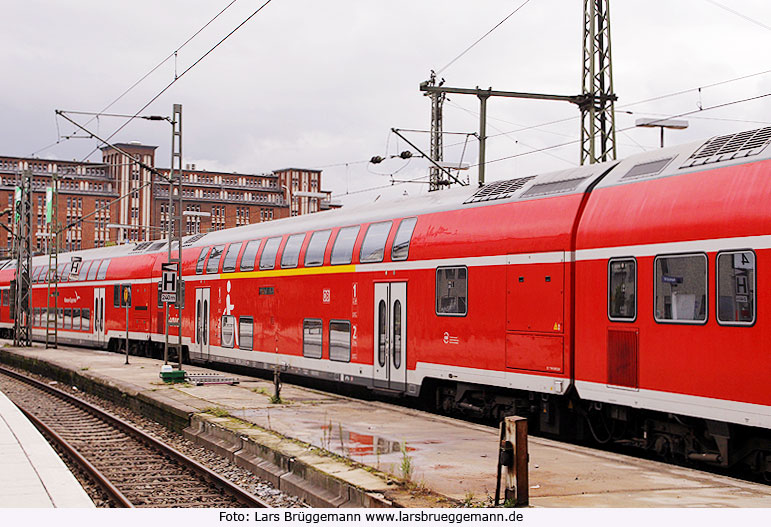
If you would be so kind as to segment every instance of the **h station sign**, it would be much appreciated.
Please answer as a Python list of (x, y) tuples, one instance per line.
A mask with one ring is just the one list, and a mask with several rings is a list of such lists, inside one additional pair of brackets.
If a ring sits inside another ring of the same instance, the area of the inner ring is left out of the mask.
[(178, 263), (163, 263), (162, 266), (161, 289), (161, 301), (168, 303), (176, 303), (178, 292)]

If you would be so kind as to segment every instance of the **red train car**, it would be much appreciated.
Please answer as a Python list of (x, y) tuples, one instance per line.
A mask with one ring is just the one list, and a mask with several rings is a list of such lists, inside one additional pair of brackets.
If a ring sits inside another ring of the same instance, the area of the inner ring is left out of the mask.
[[(180, 317), (186, 356), (193, 362), (238, 364), (351, 384), (399, 395), (424, 396), (442, 410), (494, 417), (515, 413), (533, 416), (533, 425), (545, 432), (593, 436), (598, 441), (630, 441), (660, 452), (727, 466), (742, 462), (759, 472), (771, 472), (771, 363), (767, 356), (769, 327), (762, 284), (771, 277), (771, 219), (764, 207), (771, 195), (770, 127), (636, 156), (625, 160), (497, 182), (478, 189), (460, 188), (402, 201), (338, 210), (192, 236), (183, 241), (184, 308)], [(83, 263), (76, 273), (60, 264), (59, 337), (66, 343), (117, 348), (128, 333), (135, 351), (157, 354), (164, 340), (165, 312), (158, 293), (165, 241), (62, 254), (61, 262), (79, 255)], [(45, 336), (46, 258), (33, 259), (33, 335)], [(132, 304), (127, 313), (119, 300), (123, 286), (132, 287)], [(9, 328), (11, 314), (0, 300), (0, 327)], [(7, 288), (15, 270), (1, 269), (0, 288)]]

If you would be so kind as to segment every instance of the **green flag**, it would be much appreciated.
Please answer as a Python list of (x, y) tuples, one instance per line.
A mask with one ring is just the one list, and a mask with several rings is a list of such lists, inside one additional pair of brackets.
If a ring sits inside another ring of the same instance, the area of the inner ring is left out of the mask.
[(15, 208), (14, 222), (18, 224), (20, 217), (20, 211), (22, 195), (22, 191), (21, 187), (17, 186), (16, 185), (14, 195), (14, 210)]
[(46, 223), (51, 223), (52, 219), (53, 205), (53, 187), (46, 187)]

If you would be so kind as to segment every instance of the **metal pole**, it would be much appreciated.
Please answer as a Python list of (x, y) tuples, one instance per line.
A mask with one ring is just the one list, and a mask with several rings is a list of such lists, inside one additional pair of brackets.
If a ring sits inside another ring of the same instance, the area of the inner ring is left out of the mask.
[(486, 148), (486, 114), (487, 100), (489, 96), (481, 93), (478, 94), (480, 102), (480, 126), (479, 149), (479, 158), (478, 183), (481, 188), (485, 183)]
[(182, 241), (183, 213), (182, 208), (183, 202), (182, 181), (183, 177), (182, 170), (182, 104), (175, 104), (173, 107), (173, 114), (175, 125), (177, 142), (175, 144), (176, 150), (173, 154), (177, 163), (176, 171), (177, 177), (177, 211), (176, 220), (178, 224), (177, 235), (177, 270), (178, 282), (177, 287), (176, 302), (178, 317), (178, 338), (177, 342), (178, 364), (178, 370), (182, 370), (182, 358), (183, 353), (182, 340), (182, 310), (184, 305), (182, 272)]
[(129, 302), (125, 301), (125, 295), (124, 298), (126, 317), (126, 336), (125, 347), (126, 351), (125, 360), (125, 364), (129, 364), (129, 310), (128, 303)]
[(526, 418), (518, 418), (515, 423), (515, 453), (516, 475), (516, 506), (529, 506), (529, 479), (528, 462), (529, 458), (528, 449), (528, 423)]

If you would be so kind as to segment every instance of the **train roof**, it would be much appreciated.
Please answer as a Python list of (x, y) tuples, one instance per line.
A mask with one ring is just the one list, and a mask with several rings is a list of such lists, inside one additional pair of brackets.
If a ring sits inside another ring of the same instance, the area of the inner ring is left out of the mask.
[[(632, 183), (709, 169), (768, 159), (771, 155), (771, 126), (637, 154), (620, 161), (612, 161), (541, 174), (491, 182), (483, 187), (465, 186), (419, 196), (366, 204), (276, 220), (183, 237), (183, 248), (204, 246), (339, 227), (453, 210), (510, 202), (525, 201), (583, 193), (594, 186), (598, 188)], [(166, 240), (144, 242), (84, 250), (59, 254), (63, 262), (72, 256), (79, 256), (86, 260), (163, 252), (168, 250)], [(40, 256), (33, 259), (35, 265), (46, 264), (47, 256)], [(2, 268), (11, 269), (10, 263), (6, 263)]]

